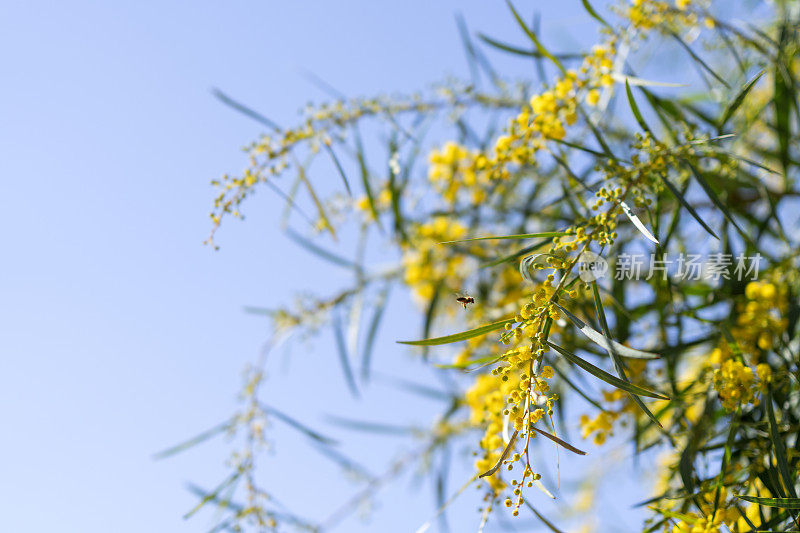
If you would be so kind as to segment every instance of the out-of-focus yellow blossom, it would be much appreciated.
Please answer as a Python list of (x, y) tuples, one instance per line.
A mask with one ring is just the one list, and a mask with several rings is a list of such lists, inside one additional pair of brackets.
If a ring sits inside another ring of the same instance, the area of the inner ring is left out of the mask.
[(450, 290), (458, 290), (467, 274), (464, 267), (465, 259), (463, 254), (455, 253), (451, 247), (441, 246), (441, 242), (457, 240), (465, 236), (467, 228), (458, 221), (443, 216), (439, 216), (424, 224), (417, 225), (414, 229), (409, 243), (403, 250), (404, 281), (421, 301), (430, 301), (437, 289), (442, 284)]
[(714, 382), (714, 387), (719, 393), (721, 402), (726, 409), (732, 410), (741, 404), (752, 403), (757, 404), (758, 402), (754, 395), (755, 389), (755, 378), (752, 369), (737, 360), (729, 359), (723, 363), (720, 369), (715, 370), (713, 378)]
[(580, 424), (582, 431), (582, 437), (586, 438), (593, 435), (593, 442), (597, 445), (602, 445), (613, 432), (613, 423), (619, 416), (617, 412), (602, 411), (595, 418), (591, 418), (587, 415), (580, 416)]
[[(387, 188), (383, 188), (373, 200), (375, 211), (379, 214), (387, 209), (391, 206), (392, 198), (392, 192)], [(368, 196), (365, 195), (360, 197), (355, 201), (355, 205), (358, 210), (364, 213), (368, 219), (374, 219), (374, 217)]]
[(716, 517), (708, 516), (701, 516), (696, 513), (692, 513), (689, 515), (697, 518), (692, 522), (688, 523), (682, 520), (675, 525), (672, 530), (673, 533), (720, 533), (723, 525), (723, 521), (719, 512)]
[(761, 351), (770, 350), (773, 346), (774, 340), (786, 327), (787, 321), (784, 317), (788, 307), (788, 299), (785, 286), (778, 284), (764, 281), (762, 282), (749, 282), (745, 289), (746, 301), (738, 305), (738, 314), (736, 326), (732, 331), (743, 352), (754, 355)]
[(429, 168), (428, 175), (429, 179), (445, 201), (451, 204), (455, 202), (459, 192), (463, 190), (470, 194), (469, 200), (476, 203), (485, 200), (487, 187), (491, 180), (491, 175), (488, 170), (489, 162), (485, 156), (477, 151), (470, 150), (465, 147), (454, 142), (448, 142), (439, 150), (433, 149), (429, 156)]
[(694, 4), (700, 3), (695, 0), (675, 0), (675, 3), (659, 0), (632, 0), (630, 5), (624, 13), (634, 26), (640, 30), (651, 30), (655, 29), (666, 32), (677, 29), (693, 28), (698, 22), (697, 14), (688, 9)]

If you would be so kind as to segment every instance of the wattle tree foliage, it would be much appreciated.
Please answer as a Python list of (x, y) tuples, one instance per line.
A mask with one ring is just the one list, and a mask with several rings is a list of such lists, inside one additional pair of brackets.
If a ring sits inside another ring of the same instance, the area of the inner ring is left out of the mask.
[[(345, 381), (353, 391), (369, 384), (369, 364), (388, 298), (413, 298), (424, 326), (418, 340), (401, 339), (452, 383), (445, 408), (419, 438), (420, 456), (392, 462), (389, 472), (400, 472), (452, 445), (474, 450), (473, 477), (461, 480), (465, 487), (477, 486), (484, 497), (475, 524), (519, 520), (558, 532), (558, 521), (535, 510), (538, 501), (554, 492), (552, 456), (537, 449), (556, 447), (573, 462), (602, 457), (607, 438), (628, 439), (637, 453), (660, 455), (655, 485), (642, 488), (641, 500), (650, 511), (642, 530), (686, 532), (797, 530), (800, 517), (797, 481), (800, 440), (798, 218), (800, 49), (800, 4), (791, 1), (743, 2), (729, 21), (731, 2), (632, 0), (601, 9), (584, 0), (585, 16), (597, 23), (596, 46), (567, 53), (554, 53), (516, 6), (499, 4), (519, 26), (519, 34), (498, 38), (462, 31), (474, 78), (468, 82), (450, 81), (414, 95), (343, 99), (308, 108), (301, 123), (287, 129), (234, 101), (227, 102), (262, 123), (268, 132), (247, 148), (249, 161), (243, 173), (219, 179), (212, 215), (213, 230), (246, 210), (247, 197), (269, 188), (285, 197), (287, 218), (309, 228), (307, 234), (290, 233), (297, 243), (335, 266), (352, 271), (352, 284), (269, 311), (276, 339), (332, 326)], [(290, 424), (324, 447), (327, 440), (292, 416), (265, 406), (258, 396), (264, 369), (256, 364), (249, 372), (240, 412), (189, 444), (225, 431), (238, 436), (229, 477), (199, 503), (222, 509), (218, 530), (326, 529), (335, 524), (276, 506), (268, 477), (259, 478), (258, 459), (273, 420)], [(535, 65), (533, 78), (511, 83), (486, 60), (487, 50), (519, 56)], [(372, 497), (384, 483), (356, 475), (355, 499)], [(348, 239), (358, 241), (356, 256), (344, 256), (339, 243)], [(441, 514), (461, 490), (442, 496)], [(382, 245), (380, 261), (369, 251)]]

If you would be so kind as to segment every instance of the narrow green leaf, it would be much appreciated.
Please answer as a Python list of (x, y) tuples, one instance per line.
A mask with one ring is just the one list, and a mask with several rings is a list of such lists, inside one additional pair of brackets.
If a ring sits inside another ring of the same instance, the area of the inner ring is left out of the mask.
[(652, 80), (648, 80), (628, 75), (618, 72), (611, 73), (611, 75), (614, 80), (620, 83), (630, 84), (631, 86), (646, 87), (650, 86), (653, 87), (677, 88), (689, 86), (688, 84), (667, 82), (661, 82)]
[[(622, 360), (612, 344), (614, 342), (611, 336), (599, 290), (596, 280), (592, 280), (592, 286), (596, 311), (604, 337), (603, 339), (608, 345), (607, 351), (611, 357), (616, 371), (620, 379), (627, 382), (630, 382), (626, 374)], [(638, 396), (629, 393), (630, 397), (637, 405), (658, 427), (663, 428), (660, 422), (641, 400)]]
[(541, 56), (538, 52), (521, 48), (508, 44), (499, 41), (480, 33), (479, 33), (477, 37), (489, 45), (503, 51), (514, 54), (523, 56), (536, 57)]
[(722, 202), (713, 189), (706, 180), (704, 176), (698, 171), (698, 169), (687, 160), (686, 163), (689, 167), (692, 173), (707, 195), (712, 202), (735, 227), (745, 240), (751, 241), (751, 238), (742, 229), (733, 217), (726, 205)]
[(736, 498), (752, 503), (755, 503), (759, 505), (770, 507), (776, 507), (786, 509), (800, 509), (800, 498), (770, 498), (740, 495), (735, 495)]
[(655, 392), (624, 381), (594, 366), (576, 355), (553, 343), (548, 341), (548, 345), (554, 349), (572, 363), (578, 366), (598, 378), (615, 387), (637, 395), (667, 400), (671, 398), (660, 393)]
[(380, 293), (374, 305), (375, 309), (371, 320), (368, 327), (367, 334), (362, 355), (361, 372), (361, 376), (363, 380), (367, 380), (370, 376), (371, 362), (371, 358), (373, 351), (374, 344), (385, 307), (385, 303), (391, 286), (387, 284), (385, 288)]
[(719, 475), (717, 477), (713, 506), (713, 516), (718, 511), (720, 500), (720, 494), (723, 487), (727, 468), (730, 463), (731, 455), (731, 450), (739, 424), (740, 409), (737, 409), (730, 422), (730, 427), (723, 452)]
[(212, 492), (205, 494), (199, 503), (182, 517), (187, 520), (208, 503), (217, 499), (222, 491), (229, 486), (237, 482), (237, 481), (243, 473), (239, 470), (236, 471), (220, 483)]
[(566, 70), (560, 60), (548, 51), (541, 43), (536, 35), (526, 24), (522, 19), (514, 7), (510, 0), (506, 0), (506, 2), (517, 22), (534, 44), (538, 52), (543, 56), (549, 59), (563, 74)]
[[(715, 151), (746, 163), (766, 171), (772, 174), (777, 175), (781, 173), (756, 161), (740, 155), (727, 151), (716, 148)], [(709, 156), (713, 156), (713, 154), (709, 154)]]
[(212, 94), (223, 103), (231, 108), (277, 132), (282, 131), (279, 125), (270, 119), (228, 96), (220, 90), (216, 88), (212, 89)]
[(184, 442), (154, 454), (153, 458), (157, 460), (171, 456), (184, 451), (230, 429), (232, 425), (232, 421), (228, 420), (209, 429)]
[(649, 230), (642, 222), (637, 215), (634, 214), (629, 206), (625, 202), (620, 200), (619, 204), (625, 214), (633, 224), (647, 239), (656, 244), (659, 244), (659, 242), (652, 234)]
[(513, 317), (481, 326), (477, 328), (454, 334), (441, 337), (412, 341), (397, 341), (398, 343), (419, 346), (423, 346), (442, 345), (465, 340), (485, 334), (502, 328), (507, 324), (512, 324), (516, 321)]
[(560, 310), (565, 313), (572, 323), (588, 338), (608, 351), (614, 349), (620, 356), (638, 359), (657, 359), (661, 356), (655, 353), (639, 350), (625, 346), (603, 335), (589, 326), (558, 303), (556, 303)]
[(689, 524), (694, 524), (699, 520), (697, 517), (690, 515), (662, 509), (653, 507), (649, 508), (669, 518), (677, 519), (685, 522)]
[(413, 432), (413, 428), (408, 426), (404, 426), (359, 420), (351, 419), (330, 415), (326, 417), (329, 422), (340, 427), (355, 431), (394, 435), (407, 435)]
[(683, 39), (676, 33), (672, 33), (673, 38), (675, 38), (693, 59), (705, 70), (710, 74), (718, 81), (723, 84), (726, 88), (730, 88), (727, 82), (712, 69), (710, 67), (703, 59), (699, 57)]
[(658, 173), (659, 176), (670, 191), (687, 210), (710, 235), (719, 240), (719, 238), (716, 234), (702, 219), (677, 188), (668, 180), (666, 176), (661, 173)]
[(340, 362), (347, 385), (353, 396), (357, 397), (359, 394), (347, 352), (343, 329), (337, 312), (333, 313), (332, 325), (334, 330), (335, 342)]
[(785, 445), (780, 435), (774, 412), (772, 392), (769, 392), (766, 399), (767, 415), (768, 413), (770, 437), (775, 455), (778, 468), (789, 496), (796, 499), (797, 495), (795, 488), (795, 483), (796, 477), (791, 475)]
[(445, 369), (464, 369), (474, 365), (480, 365), (479, 368), (489, 365), (502, 359), (504, 356), (491, 355), (491, 356), (477, 358), (459, 363), (447, 364), (434, 364), (435, 367)]
[(298, 177), (306, 187), (318, 212), (319, 217), (324, 223), (325, 227), (331, 234), (335, 240), (336, 236), (334, 228), (327, 215), (323, 204), (317, 195), (311, 183), (306, 174), (304, 167), (298, 162), (297, 168), (298, 170)]
[(796, 99), (797, 93), (794, 87), (794, 82), (791, 75), (792, 59), (787, 57), (786, 50), (790, 48), (788, 42), (786, 20), (781, 28), (780, 43), (777, 57), (774, 62), (773, 79), (774, 84), (772, 103), (774, 107), (775, 125), (779, 142), (778, 153), (784, 174), (787, 175), (790, 162), (790, 147), (792, 143), (791, 122), (790, 112), (792, 105), (796, 105)]
[(558, 528), (537, 511), (527, 500), (523, 500), (525, 504), (536, 516), (540, 520), (554, 533), (565, 533)]
[(631, 89), (628, 80), (625, 80), (625, 84), (627, 97), (629, 105), (639, 126), (646, 132), (650, 133), (650, 135), (654, 137), (654, 135), (645, 121), (637, 104), (634, 97)]
[(584, 8), (590, 16), (599, 22), (604, 26), (608, 28), (612, 27), (608, 23), (595, 9), (588, 0), (581, 0)]
[(447, 244), (467, 242), (473, 241), (488, 240), (522, 239), (539, 238), (550, 238), (568, 235), (568, 232), (541, 232), (539, 233), (534, 233), (500, 236), (493, 236), (477, 237), (451, 241), (440, 242), (439, 244)]
[[(394, 219), (394, 227), (395, 233), (399, 238), (402, 243), (406, 243), (408, 239), (405, 228), (405, 221), (401, 207), (401, 198), (402, 186), (398, 182), (395, 170), (390, 163), (388, 171), (389, 173), (389, 187), (391, 206)], [(390, 153), (396, 154), (396, 147), (393, 139), (390, 148)]]
[(765, 70), (761, 70), (758, 74), (740, 89), (735, 98), (727, 105), (722, 114), (718, 127), (721, 131), (734, 114), (744, 101), (747, 95), (765, 72)]
[(362, 182), (371, 212), (376, 223), (380, 226), (380, 221), (375, 202), (375, 197), (370, 184), (369, 173), (366, 162), (364, 149), (359, 131), (356, 127), (355, 132), (356, 156), (361, 176)]
[(515, 430), (510, 438), (499, 459), (495, 465), (489, 470), (483, 473), (479, 477), (481, 478), (493, 475), (502, 465), (503, 461), (505, 460), (513, 446), (519, 434), (519, 430)]
[[(517, 55), (537, 58), (543, 55), (537, 51), (524, 49), (505, 43), (499, 41), (483, 34), (479, 33), (477, 37), (487, 44), (500, 50)], [(578, 59), (584, 56), (581, 54), (553, 54), (558, 58), (563, 60)]]
[(287, 236), (296, 243), (315, 255), (333, 264), (351, 269), (358, 267), (355, 263), (332, 252), (328, 251), (302, 236), (290, 228), (286, 228), (286, 232)]
[(539, 243), (525, 247), (511, 254), (498, 257), (480, 265), (479, 268), (486, 268), (495, 266), (512, 261), (516, 260), (533, 252), (543, 247), (548, 244), (551, 240), (546, 240)]
[(530, 429), (543, 436), (558, 444), (568, 450), (576, 454), (581, 455), (586, 455), (586, 452), (579, 449), (573, 446), (559, 438), (547, 432), (537, 428), (531, 424)]
[(260, 406), (265, 412), (280, 420), (289, 426), (305, 435), (313, 440), (323, 444), (330, 445), (338, 444), (336, 440), (325, 436), (303, 424), (292, 417), (273, 407), (263, 404)]
[(350, 185), (343, 168), (338, 158), (330, 145), (324, 142), (323, 144), (333, 161), (335, 166), (343, 181), (348, 194), (348, 195), (352, 197), (352, 191)]
[(617, 160), (616, 158), (611, 155), (607, 152), (602, 152), (583, 146), (579, 144), (561, 139), (550, 138), (549, 140), (572, 148), (577, 149), (597, 157), (604, 159), (609, 159), (609, 158)]

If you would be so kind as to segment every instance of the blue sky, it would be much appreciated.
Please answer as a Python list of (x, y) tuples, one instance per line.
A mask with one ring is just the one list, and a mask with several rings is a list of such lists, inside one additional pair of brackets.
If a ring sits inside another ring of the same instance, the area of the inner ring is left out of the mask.
[[(240, 149), (263, 129), (212, 98), (211, 88), (219, 88), (283, 124), (291, 124), (302, 105), (325, 96), (302, 75), (310, 70), (346, 94), (410, 91), (449, 74), (467, 74), (453, 15), (460, 10), (472, 28), (521, 44), (522, 39), (503, 3), (486, 1), (328, 2), (247, 1), (227, 2), (5, 2), (0, 19), (0, 153), (6, 227), (0, 275), (0, 410), (4, 427), (0, 450), (0, 500), (4, 505), (3, 528), (12, 531), (206, 531), (211, 515), (184, 522), (180, 516), (196, 502), (183, 486), (189, 480), (209, 487), (223, 477), (226, 446), (218, 441), (167, 461), (153, 462), (152, 454), (222, 420), (232, 412), (243, 366), (256, 357), (269, 332), (263, 319), (242, 313), (243, 305), (272, 305), (288, 301), (295, 290), (324, 286), (319, 266), (276, 229), (281, 200), (264, 193), (247, 205), (248, 222), (230, 224), (219, 234), (220, 252), (201, 245), (209, 228), (207, 216), (213, 192), (208, 181), (245, 165)], [(436, 412), (394, 392), (358, 403), (348, 399), (332, 354), (323, 342), (300, 346), (271, 365), (267, 396), (279, 407), (323, 428), (320, 405), (332, 394), (338, 411), (353, 416), (381, 413), (387, 402), (396, 409), (397, 419), (425, 423), (415, 415)], [(330, 467), (320, 466), (320, 483), (308, 483), (310, 462), (272, 459), (270, 473), (292, 501), (308, 498), (323, 510), (333, 508), (351, 489)], [(370, 526), (348, 525), (342, 530), (413, 530), (432, 513), (430, 489), (412, 491), (405, 482), (388, 492), (384, 518)], [(567, 48), (572, 42), (568, 36), (591, 27), (577, 0), (566, 4), (519, 2), (521, 8), (542, 10), (546, 38)], [(381, 340), (387, 347), (397, 338), (415, 335), (418, 322), (403, 305), (389, 314), (390, 331)], [(393, 347), (383, 350), (377, 367), (386, 372), (420, 372), (404, 352)], [(371, 443), (352, 436), (347, 449), (376, 464), (394, 442)], [(276, 427), (276, 452), (304, 445), (288, 432)], [(498, 58), (498, 65), (519, 76), (531, 73), (520, 61)], [(474, 501), (458, 511), (473, 525)], [(304, 402), (296, 402), (298, 382), (309, 388)]]

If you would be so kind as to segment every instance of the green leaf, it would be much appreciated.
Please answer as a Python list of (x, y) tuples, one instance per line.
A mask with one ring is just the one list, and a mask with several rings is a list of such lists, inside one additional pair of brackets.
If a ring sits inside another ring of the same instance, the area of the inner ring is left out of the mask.
[(379, 434), (400, 435), (407, 435), (414, 432), (413, 427), (358, 420), (357, 420), (330, 415), (326, 417), (330, 423), (334, 424), (340, 427), (359, 432), (367, 432)]
[(761, 77), (765, 72), (765, 70), (761, 70), (757, 75), (746, 84), (742, 88), (737, 94), (735, 98), (727, 105), (722, 114), (718, 127), (721, 131), (726, 124), (744, 101), (747, 95)]
[(688, 84), (665, 82), (661, 82), (652, 80), (648, 80), (623, 74), (619, 72), (613, 72), (611, 75), (614, 80), (620, 83), (630, 84), (631, 86), (646, 87), (650, 86), (655, 87), (663, 87), (674, 88), (687, 87)]
[(355, 132), (356, 156), (361, 176), (362, 182), (371, 212), (376, 223), (380, 226), (380, 221), (378, 212), (376, 207), (374, 194), (371, 187), (369, 177), (369, 171), (367, 167), (363, 145), (358, 128), (354, 128)]
[(787, 24), (785, 21), (781, 28), (780, 43), (778, 55), (774, 63), (773, 79), (774, 85), (772, 102), (774, 109), (777, 134), (779, 143), (778, 152), (784, 174), (787, 175), (790, 162), (790, 147), (792, 140), (790, 112), (792, 105), (796, 105), (796, 98), (797, 94), (794, 88), (794, 81), (791, 74), (792, 58), (787, 57), (786, 51), (790, 48), (788, 40)]
[(581, 455), (586, 455), (586, 452), (579, 449), (573, 446), (559, 438), (547, 432), (537, 428), (531, 424), (530, 429), (539, 434), (547, 438), (563, 447), (568, 450), (576, 454)]
[(656, 244), (659, 244), (659, 242), (642, 222), (637, 215), (634, 214), (629, 206), (625, 202), (620, 200), (619, 204), (625, 214), (633, 224), (647, 239)]
[(523, 500), (525, 504), (536, 516), (540, 520), (554, 533), (565, 533), (558, 528), (537, 511), (527, 500)]
[(699, 519), (697, 517), (690, 515), (676, 512), (653, 507), (651, 507), (652, 510), (657, 512), (669, 518), (672, 518), (680, 520), (688, 524), (692, 524), (696, 523)]
[(352, 191), (350, 185), (343, 168), (338, 158), (330, 145), (324, 142), (323, 144), (333, 161), (335, 166), (343, 181), (348, 194), (348, 195), (352, 197)]
[(539, 238), (549, 238), (569, 235), (567, 232), (541, 232), (539, 233), (534, 233), (500, 236), (493, 236), (477, 237), (458, 240), (440, 242), (439, 244), (447, 244), (467, 242), (473, 241), (488, 240), (522, 239)]
[(547, 344), (554, 349), (570, 362), (580, 367), (591, 374), (605, 382), (624, 391), (643, 396), (667, 400), (671, 398), (660, 393), (652, 391), (624, 381), (594, 366), (576, 355), (553, 343), (548, 341)]
[(800, 498), (770, 498), (740, 495), (735, 495), (736, 498), (752, 503), (755, 503), (759, 505), (770, 507), (776, 507), (786, 509), (800, 509)]
[(482, 357), (459, 363), (447, 364), (434, 364), (435, 367), (445, 369), (463, 369), (475, 365), (480, 365), (479, 367), (487, 366), (502, 359), (505, 356), (490, 355), (492, 356)]
[(797, 495), (795, 488), (795, 477), (791, 475), (785, 446), (778, 429), (774, 411), (772, 393), (768, 392), (766, 400), (766, 404), (769, 423), (769, 427), (770, 437), (776, 458), (778, 469), (788, 492), (788, 495), (796, 499)]
[(357, 397), (359, 395), (347, 352), (343, 329), (339, 317), (338, 313), (334, 312), (332, 321), (332, 325), (334, 330), (335, 342), (340, 361), (347, 385), (353, 396)]
[(687, 160), (686, 162), (697, 181), (714, 204), (733, 225), (735, 227), (745, 240), (752, 242), (752, 240), (748, 234), (743, 231), (733, 217), (725, 204), (720, 199), (701, 173)]
[(683, 41), (679, 35), (675, 33), (672, 33), (673, 38), (675, 38), (687, 52), (699, 65), (727, 88), (731, 88), (730, 87), (727, 82), (712, 69), (708, 65), (705, 61), (696, 54), (687, 43)]
[(286, 231), (287, 236), (296, 243), (315, 255), (333, 264), (343, 267), (351, 269), (357, 268), (357, 265), (353, 262), (321, 247), (297, 233), (289, 227)]
[(657, 359), (661, 356), (655, 353), (634, 349), (621, 344), (595, 330), (585, 323), (562, 306), (556, 303), (560, 310), (565, 313), (570, 320), (585, 336), (599, 345), (608, 351), (614, 349), (620, 356), (638, 359)]
[(739, 424), (740, 409), (737, 407), (736, 413), (731, 417), (730, 427), (723, 452), (719, 475), (718, 475), (715, 488), (713, 514), (715, 515), (718, 509), (720, 501), (720, 494), (723, 487), (727, 468), (730, 463), (731, 455), (731, 450)]
[[(779, 175), (781, 173), (758, 162), (743, 156), (727, 151), (716, 148), (715, 151), (746, 163), (766, 171), (772, 174)], [(708, 154), (711, 156), (712, 154)]]
[[(582, 145), (561, 139), (550, 138), (549, 140), (572, 148), (577, 149), (592, 155), (599, 158), (606, 159), (612, 159), (617, 161), (621, 161), (608, 152), (602, 152), (586, 147)], [(607, 150), (607, 146), (603, 149)]]
[(538, 52), (543, 56), (549, 59), (562, 73), (567, 72), (560, 60), (548, 51), (541, 43), (536, 35), (524, 22), (514, 7), (510, 0), (506, 0), (506, 2), (517, 22), (534, 44)]
[(279, 125), (270, 119), (228, 96), (219, 89), (212, 89), (212, 94), (218, 99), (226, 105), (248, 117), (260, 123), (277, 132), (282, 131)]
[(385, 303), (391, 286), (387, 284), (379, 295), (377, 300), (374, 305), (375, 309), (371, 320), (368, 327), (367, 334), (362, 355), (361, 370), (361, 376), (363, 380), (369, 379), (371, 365), (370, 364), (375, 340), (385, 307)]
[(442, 345), (465, 340), (485, 334), (502, 328), (507, 324), (512, 324), (516, 321), (513, 317), (488, 324), (469, 330), (463, 332), (441, 337), (412, 341), (397, 341), (398, 343), (403, 344), (419, 346), (423, 346)]
[[(499, 41), (483, 34), (479, 33), (477, 37), (487, 44), (500, 50), (517, 55), (537, 58), (542, 56), (542, 54), (534, 50), (529, 50), (521, 48), (505, 43)], [(558, 58), (565, 60), (584, 58), (582, 54), (568, 54), (553, 54)]]
[(632, 93), (628, 80), (625, 80), (625, 84), (627, 97), (629, 105), (639, 126), (646, 132), (650, 133), (651, 136), (655, 137), (647, 124), (644, 119)]
[(549, 243), (549, 239), (539, 243), (525, 247), (509, 255), (501, 256), (480, 265), (479, 268), (484, 268), (496, 266), (508, 262), (516, 260), (533, 252), (543, 247)]
[(333, 445), (338, 444), (336, 440), (325, 436), (303, 424), (295, 419), (273, 407), (261, 403), (261, 408), (267, 413), (275, 417), (294, 429), (302, 433), (313, 440), (326, 445)]
[[(618, 375), (623, 381), (630, 382), (626, 374), (622, 360), (613, 345), (614, 341), (612, 340), (601, 298), (598, 286), (596, 280), (592, 280), (592, 284), (595, 306), (597, 315), (600, 322), (604, 337), (603, 339), (608, 344), (606, 350), (611, 357), (616, 371)], [(637, 405), (658, 427), (663, 428), (660, 422), (641, 400), (638, 396), (629, 393), (630, 397)]]
[(505, 460), (513, 446), (519, 434), (519, 430), (515, 430), (510, 438), (499, 459), (495, 465), (489, 470), (479, 475), (480, 479), (481, 478), (493, 475), (501, 467), (504, 460)]
[(590, 16), (599, 22), (605, 27), (609, 28), (611, 27), (605, 20), (594, 8), (590, 3), (589, 0), (581, 0), (584, 8)]
[(668, 180), (666, 176), (661, 173), (658, 173), (659, 176), (670, 191), (687, 210), (710, 235), (719, 240), (719, 238), (716, 234), (702, 219), (677, 188)]
[(165, 458), (180, 453), (213, 437), (226, 431), (232, 427), (233, 422), (232, 420), (228, 420), (209, 429), (184, 442), (157, 453), (152, 457), (157, 460)]

